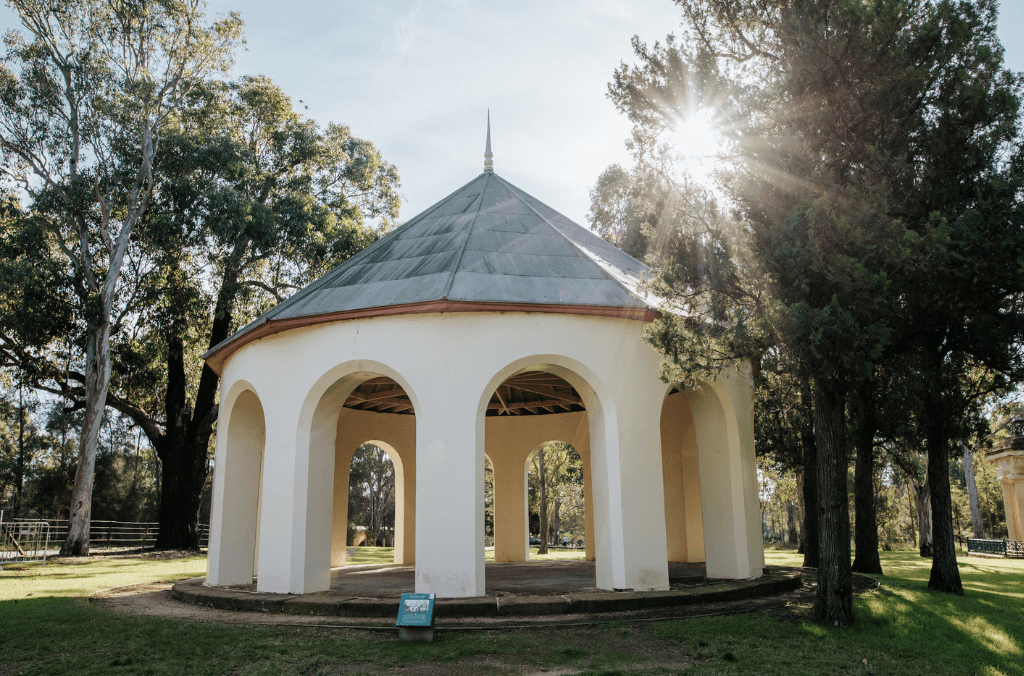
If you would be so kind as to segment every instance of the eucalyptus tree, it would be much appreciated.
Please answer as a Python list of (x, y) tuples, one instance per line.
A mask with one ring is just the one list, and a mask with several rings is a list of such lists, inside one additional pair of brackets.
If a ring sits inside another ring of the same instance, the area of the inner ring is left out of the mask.
[(152, 265), (141, 284), (144, 310), (120, 336), (115, 351), (114, 395), (107, 403), (131, 418), (144, 431), (161, 461), (162, 482), (157, 548), (196, 549), (199, 545), (199, 505), (209, 469), (209, 447), (217, 416), (218, 375), (202, 361), (201, 354), (227, 338), (234, 330), (298, 288), (373, 242), (398, 217), (398, 171), (382, 158), (372, 143), (354, 137), (345, 125), (320, 125), (295, 113), (291, 100), (266, 77), (246, 77), (231, 83), (208, 82), (192, 92), (182, 109), (165, 125), (163, 146), (155, 161), (157, 187), (149, 212), (139, 227), (139, 246)]
[(96, 449), (111, 374), (110, 341), (112, 315), (120, 293), (122, 268), (136, 227), (150, 205), (154, 187), (154, 159), (161, 143), (162, 127), (190, 91), (215, 72), (227, 70), (241, 34), (241, 20), (232, 14), (205, 27), (201, 0), (162, 2), (155, 0), (10, 0), (9, 4), (19, 17), (22, 27), (5, 35), (6, 50), (0, 70), (0, 169), (31, 200), (31, 210), (40, 227), (48, 230), (73, 269), (78, 317), (84, 328), (84, 415), (68, 534), (61, 550), (64, 555), (88, 553), (91, 498)]
[(554, 525), (556, 538), (560, 523), (559, 511), (566, 496), (566, 485), (572, 483), (582, 483), (582, 466), (580, 457), (573, 447), (567, 443), (555, 441), (545, 445), (537, 451), (530, 463), (529, 482), (533, 498), (532, 503), (539, 517), (540, 537), (539, 554), (547, 554), (552, 527)]
[(385, 451), (374, 444), (367, 443), (360, 446), (353, 455), (349, 477), (349, 503), (348, 520), (351, 525), (361, 525), (366, 528), (367, 544), (373, 547), (382, 541), (386, 542), (385, 530), (390, 528), (394, 535), (396, 508), (396, 475), (394, 465)]

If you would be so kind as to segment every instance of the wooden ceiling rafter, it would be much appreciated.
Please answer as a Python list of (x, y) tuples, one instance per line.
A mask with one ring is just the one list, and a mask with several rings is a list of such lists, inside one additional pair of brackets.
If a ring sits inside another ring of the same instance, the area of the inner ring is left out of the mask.
[[(539, 415), (580, 411), (586, 410), (582, 399), (572, 386), (557, 375), (541, 371), (528, 371), (510, 377), (496, 388), (486, 408), (486, 415)], [(415, 415), (412, 402), (402, 387), (388, 377), (377, 377), (366, 380), (354, 389), (344, 404), (345, 408), (381, 413), (404, 415)]]

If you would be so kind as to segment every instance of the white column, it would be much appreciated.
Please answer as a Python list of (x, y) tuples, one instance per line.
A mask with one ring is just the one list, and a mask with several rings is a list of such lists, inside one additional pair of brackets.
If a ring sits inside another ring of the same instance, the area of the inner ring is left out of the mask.
[(483, 492), (484, 424), (476, 419), (479, 392), (471, 388), (460, 387), (442, 378), (436, 378), (431, 385), (429, 392), (419, 391), (420, 408), (416, 410), (417, 440), (416, 465), (416, 561), (415, 592), (434, 593), (441, 597), (471, 597), (484, 595)]
[(626, 588), (637, 590), (665, 590), (669, 589), (662, 454), (660, 428), (662, 384), (658, 383), (649, 397), (641, 396), (632, 398), (627, 402), (618, 402), (621, 469), (622, 521)]
[(335, 443), (335, 457), (332, 521), (331, 552), (331, 567), (337, 567), (344, 566), (347, 559), (348, 536), (347, 535), (349, 486), (351, 462), (356, 447), (349, 444)]
[(594, 508), (593, 485), (589, 436), (576, 447), (581, 456), (583, 467), (585, 530), (584, 528), (585, 552), (585, 560), (594, 561), (596, 557), (594, 522)]
[(606, 415), (605, 410), (595, 402), (588, 402), (591, 448), (591, 483), (593, 497), (594, 553), (596, 564), (596, 587), (603, 589), (626, 589), (621, 481), (621, 467), (617, 425), (614, 414)]
[(496, 562), (525, 562), (528, 558), (528, 499), (527, 494), (526, 467), (521, 454), (515, 453), (515, 449), (504, 444), (499, 447), (488, 447), (494, 471), (494, 556)]
[(311, 413), (302, 414), (301, 403), (283, 393), (273, 403), (267, 402), (267, 448), (264, 470), (257, 587), (259, 591), (300, 594), (324, 591), (330, 587), (335, 441), (338, 412), (344, 399), (353, 387), (351, 383), (343, 387), (339, 382), (325, 393)]
[(590, 418), (590, 462), (596, 551), (597, 587), (605, 589), (656, 590), (669, 588), (668, 578), (659, 420), (661, 404), (653, 387), (632, 389), (617, 399), (615, 408), (604, 403), (587, 407)]
[(225, 396), (215, 454), (207, 584), (215, 586), (224, 585), (251, 584), (253, 579), (260, 473), (265, 437), (263, 410), (257, 397), (252, 391), (244, 391), (231, 402)]

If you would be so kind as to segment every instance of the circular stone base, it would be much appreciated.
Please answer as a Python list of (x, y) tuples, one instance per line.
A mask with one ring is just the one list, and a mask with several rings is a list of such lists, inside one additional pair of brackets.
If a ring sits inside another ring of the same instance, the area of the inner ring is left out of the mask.
[[(671, 577), (672, 590), (651, 592), (607, 591), (579, 584), (579, 564), (552, 563), (548, 564), (487, 564), (488, 596), (466, 598), (440, 598), (434, 603), (437, 618), (546, 616), (635, 611), (754, 598), (797, 589), (801, 583), (799, 569), (768, 567), (763, 576), (753, 580), (704, 582), (702, 576)], [(400, 593), (413, 591), (411, 566), (394, 567), (373, 566), (343, 569), (332, 574), (331, 591), (303, 595), (257, 592), (254, 585), (239, 587), (206, 587), (203, 578), (194, 578), (172, 585), (172, 597), (188, 603), (226, 610), (367, 618), (397, 617)]]

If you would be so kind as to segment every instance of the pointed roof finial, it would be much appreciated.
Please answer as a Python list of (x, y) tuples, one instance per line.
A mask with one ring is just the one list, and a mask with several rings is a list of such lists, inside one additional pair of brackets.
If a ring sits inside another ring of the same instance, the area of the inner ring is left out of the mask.
[(487, 121), (487, 133), (486, 146), (484, 156), (485, 160), (484, 165), (484, 172), (493, 173), (493, 154), (491, 150), (490, 120), (489, 117), (489, 110), (488, 108)]

